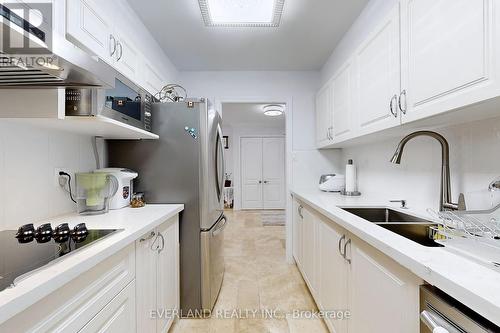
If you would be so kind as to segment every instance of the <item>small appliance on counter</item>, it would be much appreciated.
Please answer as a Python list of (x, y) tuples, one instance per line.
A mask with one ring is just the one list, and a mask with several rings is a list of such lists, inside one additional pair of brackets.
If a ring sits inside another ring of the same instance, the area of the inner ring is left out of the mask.
[(116, 193), (110, 198), (109, 203), (109, 209), (113, 210), (120, 209), (126, 207), (130, 205), (133, 192), (133, 179), (138, 178), (138, 173), (129, 169), (123, 168), (104, 168), (93, 171), (96, 173), (106, 174), (113, 178), (115, 183), (116, 183), (117, 189)]
[(328, 192), (341, 192), (345, 187), (345, 176), (343, 175), (331, 174), (325, 174), (320, 177), (319, 184), (319, 188), (321, 191)]
[(115, 178), (105, 173), (76, 173), (76, 194), (77, 212), (82, 215), (97, 215), (107, 213), (109, 209), (109, 201), (116, 193), (118, 189), (118, 183)]

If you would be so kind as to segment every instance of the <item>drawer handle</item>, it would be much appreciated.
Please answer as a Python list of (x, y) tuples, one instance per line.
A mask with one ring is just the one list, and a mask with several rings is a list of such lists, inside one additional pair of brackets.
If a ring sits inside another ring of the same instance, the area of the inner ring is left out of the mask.
[(429, 311), (425, 310), (420, 314), (421, 321), (433, 332), (431, 333), (450, 333), (448, 330), (438, 325)]

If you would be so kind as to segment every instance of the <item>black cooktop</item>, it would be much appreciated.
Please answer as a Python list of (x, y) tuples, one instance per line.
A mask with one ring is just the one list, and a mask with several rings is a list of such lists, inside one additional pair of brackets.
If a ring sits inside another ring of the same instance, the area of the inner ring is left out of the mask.
[(32, 237), (28, 239), (16, 237), (19, 233), (19, 231), (8, 230), (0, 231), (0, 291), (15, 285), (16, 279), (18, 279), (23, 275), (44, 266), (53, 261), (61, 257), (71, 253), (89, 244), (105, 237), (119, 230), (115, 229), (91, 229), (85, 230), (85, 234), (74, 237), (67, 237), (56, 242), (55, 238), (49, 237), (42, 241)]

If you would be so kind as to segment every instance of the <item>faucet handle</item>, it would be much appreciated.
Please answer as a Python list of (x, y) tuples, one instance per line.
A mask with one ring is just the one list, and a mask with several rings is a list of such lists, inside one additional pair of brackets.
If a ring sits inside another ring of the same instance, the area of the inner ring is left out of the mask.
[(407, 201), (405, 200), (390, 200), (391, 203), (401, 203), (401, 207), (399, 207), (403, 209), (407, 209), (409, 208), (405, 205), (407, 205)]

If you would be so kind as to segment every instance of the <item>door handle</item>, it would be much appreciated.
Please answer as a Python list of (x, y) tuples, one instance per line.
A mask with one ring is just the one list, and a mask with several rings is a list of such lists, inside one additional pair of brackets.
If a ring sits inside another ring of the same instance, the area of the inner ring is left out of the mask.
[(158, 247), (158, 253), (160, 253), (165, 247), (165, 241), (164, 236), (160, 233), (157, 235), (160, 237), (161, 241), (161, 247)]
[(351, 264), (351, 259), (349, 258), (347, 258), (347, 247), (350, 243), (351, 245), (351, 239), (348, 239), (346, 243), (345, 241), (344, 248), (343, 256), (344, 258), (348, 263), (349, 264)]
[(119, 54), (117, 58), (117, 61), (120, 61), (122, 59), (123, 53), (123, 47), (121, 43), (119, 41), (117, 44), (119, 48)]
[(112, 43), (112, 51), (110, 51), (110, 56), (113, 56), (115, 53), (117, 49), (117, 42), (115, 37), (111, 34), (110, 35), (110, 43)]
[(390, 111), (392, 115), (393, 115), (396, 119), (398, 115), (397, 113), (397, 109), (395, 112), (393, 105), (394, 107), (394, 102), (396, 102), (397, 104), (398, 98), (397, 94), (396, 94), (391, 98), (390, 103)]
[(346, 236), (345, 235), (341, 235), (343, 236), (339, 239), (338, 245), (338, 249), (341, 256), (345, 258), (345, 256), (342, 252), (342, 241), (345, 240)]
[(212, 235), (215, 236), (216, 236), (222, 232), (225, 227), (227, 223), (227, 218), (224, 216), (220, 219), (224, 221), (224, 223), (220, 226), (218, 226), (214, 231), (213, 229)]
[[(407, 101), (406, 90), (403, 90), (400, 94), (399, 96), (398, 103), (399, 108), (404, 115), (406, 115), (407, 111)], [(402, 106), (401, 99), (402, 101), (402, 96), (404, 96), (404, 109)]]
[(433, 333), (450, 333), (448, 330), (438, 325), (429, 311), (425, 310), (421, 312), (420, 316), (421, 320), (432, 332)]

